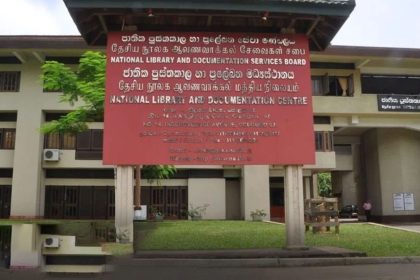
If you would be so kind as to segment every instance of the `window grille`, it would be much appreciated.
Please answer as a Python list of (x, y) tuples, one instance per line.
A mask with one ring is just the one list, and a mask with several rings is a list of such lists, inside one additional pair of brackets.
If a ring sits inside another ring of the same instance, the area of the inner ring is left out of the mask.
[(20, 88), (20, 72), (16, 71), (0, 71), (0, 92), (18, 92)]

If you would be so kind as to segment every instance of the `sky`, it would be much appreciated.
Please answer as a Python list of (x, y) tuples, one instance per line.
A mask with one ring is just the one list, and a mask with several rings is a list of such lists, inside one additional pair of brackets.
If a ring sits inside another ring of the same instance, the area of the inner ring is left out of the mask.
[[(356, 7), (348, 19), (339, 32), (332, 41), (332, 45), (372, 46), (383, 47), (420, 48), (420, 0), (356, 0)], [(79, 35), (79, 33), (67, 11), (67, 10), (62, 0), (0, 0), (0, 35)]]

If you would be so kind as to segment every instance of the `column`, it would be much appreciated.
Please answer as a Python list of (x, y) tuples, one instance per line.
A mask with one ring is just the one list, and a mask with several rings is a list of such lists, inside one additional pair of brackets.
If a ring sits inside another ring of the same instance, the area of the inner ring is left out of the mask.
[(306, 199), (310, 199), (311, 197), (311, 177), (306, 176), (305, 178), (304, 176), (304, 198)]
[(17, 224), (12, 226), (11, 247), (11, 258), (10, 262), (11, 268), (19, 269), (34, 268), (40, 266), (42, 261), (41, 254), (41, 247), (40, 230), (38, 224)]
[(267, 214), (263, 220), (270, 220), (270, 197), (269, 174), (269, 166), (265, 165), (247, 165), (242, 168), (241, 196), (241, 216), (246, 220), (251, 220), (250, 212), (255, 210), (260, 209), (264, 210)]
[(312, 197), (310, 198), (319, 198), (318, 187), (318, 178), (317, 173), (313, 173), (312, 178)]
[[(42, 217), (44, 210), (44, 189), (42, 185), (43, 173), (41, 168), (42, 158), (42, 135), (39, 131), (42, 121), (42, 112), (39, 108), (37, 102), (33, 102), (36, 98), (31, 91), (26, 91), (24, 95), (28, 98), (27, 102), (20, 104), (18, 111), (13, 167), (12, 192), (11, 201), (10, 218), (32, 219)], [(40, 231), (38, 224), (18, 224), (12, 226), (11, 247), (11, 255), (10, 264), (12, 268), (34, 268), (40, 266), (42, 260), (41, 256)], [(28, 80), (22, 81), (22, 86), (27, 87)]]
[(133, 220), (134, 216), (133, 199), (133, 166), (117, 166), (117, 169), (115, 181), (115, 224), (117, 235), (124, 233), (129, 239), (131, 243), (133, 240)]
[(304, 247), (305, 232), (304, 219), (304, 212), (303, 189), (303, 181), (302, 166), (285, 166), (285, 212), (286, 234), (286, 247), (292, 249), (300, 248)]

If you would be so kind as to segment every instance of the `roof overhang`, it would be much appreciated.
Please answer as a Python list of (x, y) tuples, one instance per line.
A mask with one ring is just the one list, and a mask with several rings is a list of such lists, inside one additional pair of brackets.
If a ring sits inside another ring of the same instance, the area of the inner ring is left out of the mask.
[(187, 0), (183, 1), (173, 0), (124, 0), (120, 1), (108, 0), (64, 0), (67, 7), (82, 36), (89, 45), (106, 45), (106, 34), (111, 31), (131, 30), (136, 31), (201, 31), (220, 32), (224, 31), (235, 32), (280, 33), (295, 33), (306, 34), (310, 40), (310, 50), (324, 50), (349, 16), (355, 6), (355, 0), (214, 0), (210, 1), (198, 0)]

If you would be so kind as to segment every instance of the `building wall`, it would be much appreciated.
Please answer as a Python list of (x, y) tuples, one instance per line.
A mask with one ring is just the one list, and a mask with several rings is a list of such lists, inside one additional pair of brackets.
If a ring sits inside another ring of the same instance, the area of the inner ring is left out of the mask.
[(367, 189), (366, 198), (370, 200), (373, 206), (372, 211), (372, 215), (382, 215), (382, 192), (381, 187), (379, 159), (379, 153), (377, 144), (378, 138), (378, 134), (376, 128), (364, 134), (363, 138), (364, 150), (366, 164), (366, 168), (365, 172)]
[[(313, 130), (335, 132), (336, 128), (366, 129), (366, 132), (334, 137), (337, 144), (352, 144), (352, 155), (341, 155), (332, 151), (316, 152), (316, 164), (304, 166), (308, 177), (312, 171), (323, 170), (337, 172), (332, 178), (342, 194), (342, 204), (360, 203), (367, 198), (373, 201), (373, 215), (387, 215), (418, 214), (417, 199), (420, 195), (418, 191), (419, 173), (416, 167), (420, 162), (419, 137), (420, 123), (420, 113), (400, 113), (378, 112), (376, 94), (362, 94), (360, 76), (364, 73), (401, 74), (420, 75), (420, 60), (412, 58), (330, 56), (318, 53), (310, 55), (313, 62), (353, 62), (356, 69), (312, 69), (311, 74), (316, 75), (353, 76), (354, 86), (354, 96), (313, 96), (314, 115), (331, 117), (331, 124), (315, 124)], [(22, 64), (0, 64), (0, 71), (21, 71), (21, 83), (19, 92), (0, 92), (0, 112), (17, 112), (17, 122), (0, 122), (1, 128), (16, 128), (16, 150), (0, 150), (0, 168), (14, 168), (13, 178), (0, 178), (0, 184), (13, 185), (11, 216), (42, 216), (44, 212), (44, 197), (45, 185), (111, 185), (115, 182), (111, 179), (44, 178), (44, 169), (64, 168), (69, 169), (94, 169), (111, 168), (102, 164), (101, 160), (75, 160), (75, 150), (62, 150), (60, 162), (46, 162), (42, 160), (43, 136), (39, 130), (46, 112), (61, 112), (73, 109), (67, 103), (58, 103), (59, 93), (43, 92), (40, 79), (41, 71), (41, 63), (31, 54), (33, 50), (23, 50), (27, 61)], [(249, 218), (249, 212), (256, 209), (264, 209), (269, 214), (269, 176), (285, 176), (281, 166), (247, 166), (241, 169), (241, 183), (227, 181), (223, 178), (194, 178), (164, 181), (163, 185), (188, 185), (189, 202), (197, 205), (209, 203), (206, 217), (214, 219), (231, 218)], [(411, 192), (415, 193), (416, 211), (394, 213), (392, 202), (392, 194), (398, 192)], [(42, 53), (51, 52), (55, 55), (79, 56), (83, 50), (38, 50)], [(91, 123), (90, 128), (103, 128), (103, 123)], [(208, 169), (229, 169), (221, 166), (207, 166)], [(10, 55), (14, 50), (5, 50), (1, 55)], [(151, 185), (155, 184), (143, 180), (142, 185)], [(184, 168), (202, 168), (195, 166), (190, 166)], [(241, 167), (235, 167), (238, 173)]]
[[(420, 178), (420, 172), (418, 172), (418, 165), (420, 157), (420, 133), (404, 129), (378, 129), (378, 143), (380, 166), (380, 176), (382, 191), (382, 211), (384, 216), (391, 215), (416, 215), (420, 214), (420, 190), (419, 186)], [(415, 211), (394, 211), (393, 202), (393, 193), (405, 192), (414, 193), (415, 205)]]
[(251, 220), (250, 212), (255, 210), (260, 209), (264, 210), (268, 215), (264, 218), (270, 220), (270, 198), (269, 194), (270, 190), (269, 177), (269, 166), (262, 165), (260, 166), (254, 165), (252, 166), (244, 166), (242, 169), (241, 196), (241, 204), (242, 208), (241, 216), (247, 220)]
[(226, 219), (226, 180), (224, 179), (212, 178), (214, 179), (201, 179), (189, 178), (188, 181), (188, 198), (191, 205), (195, 207), (206, 205), (208, 205), (204, 216), (202, 217), (205, 219)]
[(332, 175), (333, 194), (339, 194), (340, 200), (342, 206), (346, 205), (355, 204), (357, 205), (358, 200), (357, 199), (357, 186), (354, 179), (354, 173), (350, 171), (346, 172), (347, 171), (337, 171), (331, 173)]

